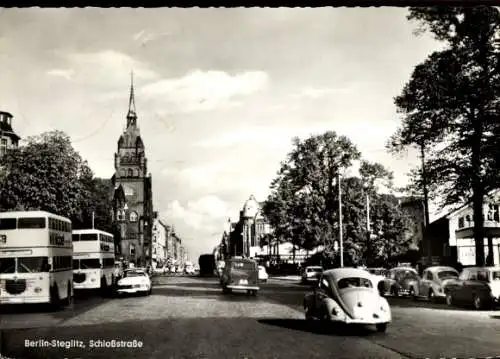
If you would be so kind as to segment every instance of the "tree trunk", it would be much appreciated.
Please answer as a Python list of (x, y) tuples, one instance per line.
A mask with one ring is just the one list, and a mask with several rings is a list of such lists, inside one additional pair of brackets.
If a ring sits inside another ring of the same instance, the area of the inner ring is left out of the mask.
[(483, 204), (484, 200), (482, 191), (479, 189), (475, 189), (473, 196), (473, 203), (474, 225), (474, 234), (475, 248), (476, 266), (484, 266), (485, 262), (484, 247), (484, 227), (483, 208)]

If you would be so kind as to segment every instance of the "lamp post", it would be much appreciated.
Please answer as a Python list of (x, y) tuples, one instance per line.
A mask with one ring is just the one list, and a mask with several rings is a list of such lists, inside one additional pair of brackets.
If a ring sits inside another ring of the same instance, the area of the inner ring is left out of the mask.
[(340, 249), (339, 247), (340, 253), (340, 267), (344, 267), (343, 248), (343, 237), (342, 216), (342, 197), (341, 184), (341, 180), (340, 171), (338, 174), (338, 188), (339, 206), (338, 210), (339, 214), (339, 237)]

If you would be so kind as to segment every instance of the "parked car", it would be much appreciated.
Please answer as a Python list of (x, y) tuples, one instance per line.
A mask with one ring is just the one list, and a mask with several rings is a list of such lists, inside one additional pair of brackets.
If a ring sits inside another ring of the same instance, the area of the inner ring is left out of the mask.
[(258, 273), (258, 278), (260, 282), (267, 282), (268, 278), (268, 274), (265, 267), (259, 265), (258, 268), (259, 272)]
[(446, 284), (444, 290), (446, 294), (446, 301), (448, 305), (472, 305), (477, 309), (486, 309), (498, 304), (500, 300), (500, 267), (470, 267), (464, 269), (460, 275), (458, 281), (452, 282)]
[(374, 283), (373, 276), (365, 270), (356, 268), (337, 268), (326, 271), (321, 275), (317, 286), (312, 293), (305, 295), (303, 304), (305, 313), (306, 320), (319, 319), (324, 321), (341, 322), (348, 324), (354, 324), (375, 325), (378, 332), (385, 332), (389, 323), (391, 322), (391, 311), (387, 300), (380, 295)]
[(233, 257), (226, 262), (220, 281), (222, 287), (223, 293), (229, 293), (235, 290), (242, 290), (247, 291), (248, 294), (252, 295), (256, 295), (259, 289), (258, 282), (258, 275), (259, 273), (257, 261), (251, 259), (238, 257)]
[(379, 283), (385, 280), (387, 272), (387, 269), (383, 268), (366, 268), (365, 270), (371, 274), (373, 274), (372, 275), (374, 279), (374, 284), (376, 288), (379, 288)]
[(123, 278), (120, 279), (117, 284), (117, 294), (125, 294), (142, 293), (146, 295), (150, 295), (152, 291), (152, 286), (150, 278), (146, 271), (143, 269), (136, 268), (132, 269), (128, 269), (124, 271)]
[(317, 281), (321, 275), (324, 269), (320, 266), (306, 266), (302, 272), (301, 278), (301, 282), (305, 284), (311, 281)]
[(389, 293), (394, 296), (406, 295), (410, 295), (410, 288), (414, 288), (419, 279), (418, 272), (414, 269), (410, 267), (396, 267), (389, 270), (386, 275), (386, 278), (381, 282), (378, 285), (379, 292), (383, 295)]
[(421, 298), (426, 298), (431, 301), (445, 298), (445, 293), (444, 289), (446, 285), (457, 282), (459, 275), (458, 271), (452, 267), (444, 266), (433, 266), (424, 270), (420, 279), (410, 286), (409, 293), (414, 299)]

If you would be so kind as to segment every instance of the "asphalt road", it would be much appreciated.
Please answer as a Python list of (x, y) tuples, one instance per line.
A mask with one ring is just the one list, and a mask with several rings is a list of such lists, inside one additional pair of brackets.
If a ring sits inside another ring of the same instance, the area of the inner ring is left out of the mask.
[[(385, 334), (377, 333), (371, 328), (323, 327), (316, 322), (309, 324), (304, 320), (301, 306), (303, 295), (309, 288), (293, 283), (271, 280), (265, 284), (257, 297), (249, 297), (244, 294), (223, 295), (215, 278), (199, 278), (165, 277), (158, 280), (150, 297), (129, 297), (117, 299), (94, 297), (77, 300), (72, 307), (56, 313), (33, 310), (27, 313), (11, 311), (3, 312), (0, 318), (0, 353), (16, 359), (46, 358), (68, 359), (85, 358), (242, 358), (398, 358), (485, 357), (500, 354), (500, 322), (493, 313), (467, 310), (450, 310), (444, 305), (437, 305), (400, 299), (391, 300), (394, 321)], [(29, 347), (27, 341), (60, 341), (55, 344), (66, 344), (68, 348)], [(113, 339), (135, 347), (124, 348), (94, 347), (100, 345), (111, 345)]]

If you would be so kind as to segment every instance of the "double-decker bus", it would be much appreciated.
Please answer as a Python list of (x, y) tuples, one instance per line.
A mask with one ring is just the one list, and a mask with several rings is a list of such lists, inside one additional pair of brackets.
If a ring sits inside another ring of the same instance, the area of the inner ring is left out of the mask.
[(44, 211), (13, 211), (13, 212), (0, 212), (0, 304), (49, 303), (57, 307), (64, 302), (69, 305), (73, 297), (73, 284), (72, 261), (73, 250), (71, 234), (72, 227), (70, 219)]
[(112, 288), (115, 280), (114, 275), (114, 271), (115, 255), (113, 235), (103, 231), (95, 229), (82, 229), (80, 230), (74, 230), (72, 235), (73, 245), (73, 280), (75, 289), (96, 289), (100, 288), (104, 293), (108, 293), (108, 290)]

